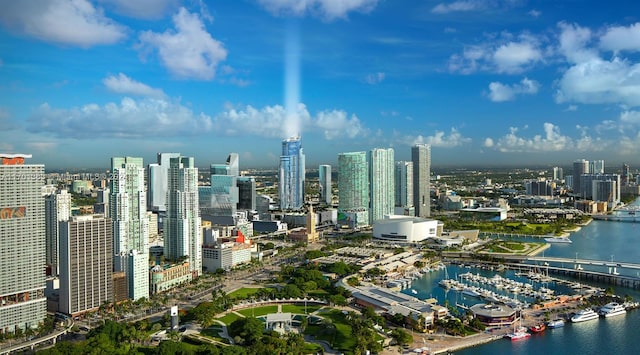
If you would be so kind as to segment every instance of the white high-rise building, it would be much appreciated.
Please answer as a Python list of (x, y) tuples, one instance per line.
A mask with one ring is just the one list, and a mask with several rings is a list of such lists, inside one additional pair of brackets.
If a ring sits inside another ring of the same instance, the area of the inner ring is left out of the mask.
[(370, 190), (370, 194), (369, 223), (372, 224), (377, 220), (383, 219), (385, 215), (390, 215), (394, 214), (395, 200), (394, 167), (394, 150), (391, 148), (385, 149), (377, 148), (370, 151), (368, 155)]
[(320, 201), (325, 203), (330, 206), (332, 202), (332, 180), (331, 176), (332, 172), (331, 169), (331, 165), (319, 165), (319, 179), (320, 197)]
[(413, 205), (413, 163), (410, 161), (397, 161), (395, 164), (395, 206), (399, 207), (408, 208)]
[(127, 279), (129, 298), (136, 300), (145, 297), (149, 297), (149, 223), (146, 207), (147, 203), (144, 180), (145, 171), (142, 158), (132, 157), (112, 157), (111, 162), (111, 169), (112, 177), (110, 191), (110, 217), (112, 218), (114, 247), (114, 271), (124, 271)]
[(44, 294), (46, 284), (44, 268), (46, 263), (45, 200), (42, 195), (42, 188), (45, 182), (44, 165), (25, 165), (24, 160), (32, 155), (18, 154), (0, 154), (0, 332), (14, 333), (18, 329), (35, 328), (46, 319), (47, 300)]
[(74, 217), (65, 222), (60, 223), (60, 295), (59, 308), (61, 312), (75, 316), (84, 312), (97, 309), (106, 302), (113, 302), (113, 245), (111, 220), (101, 215), (86, 215)]
[(147, 189), (148, 197), (148, 204), (147, 206), (148, 210), (156, 212), (162, 212), (166, 211), (166, 199), (168, 188), (168, 171), (171, 158), (175, 158), (180, 156), (180, 153), (157, 153), (157, 163), (149, 164), (148, 169)]
[(415, 213), (416, 216), (425, 218), (430, 216), (430, 171), (431, 153), (430, 145), (426, 144), (415, 144), (411, 149), (411, 153), (413, 165), (413, 194)]
[(59, 273), (59, 222), (68, 221), (71, 214), (71, 195), (65, 190), (61, 190), (45, 196), (46, 235), (46, 263), (51, 269), (51, 274), (56, 277)]
[(563, 170), (563, 168), (559, 167), (554, 167), (553, 170), (553, 181), (560, 181), (564, 179)]
[(168, 187), (167, 210), (167, 215), (165, 219), (164, 238), (164, 255), (167, 259), (174, 260), (187, 256), (190, 270), (195, 278), (202, 273), (202, 235), (201, 220), (199, 208), (198, 185), (198, 170), (195, 166), (193, 157), (177, 157), (170, 160)]
[(595, 160), (593, 161), (589, 161), (589, 173), (594, 174), (604, 174), (605, 172), (605, 161), (603, 160)]

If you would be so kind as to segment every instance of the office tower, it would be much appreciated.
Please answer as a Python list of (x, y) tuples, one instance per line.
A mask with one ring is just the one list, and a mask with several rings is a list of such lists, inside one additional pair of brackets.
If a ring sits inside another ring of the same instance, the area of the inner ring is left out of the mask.
[(582, 184), (581, 181), (581, 175), (589, 173), (589, 161), (582, 159), (573, 162), (573, 170), (572, 174), (573, 178), (572, 183), (572, 187), (574, 194), (578, 196), (583, 197), (581, 189)]
[(238, 196), (238, 200), (237, 209), (240, 210), (256, 211), (256, 182), (254, 177), (241, 176), (237, 178)]
[(202, 239), (201, 220), (198, 202), (198, 170), (195, 166), (193, 157), (179, 157), (170, 159), (168, 184), (167, 215), (165, 219), (164, 238), (164, 257), (174, 261), (187, 256), (190, 270), (195, 278), (202, 273), (202, 258), (201, 253)]
[(224, 216), (234, 216), (237, 210), (238, 194), (237, 178), (239, 174), (239, 158), (237, 153), (230, 153), (224, 164), (211, 164), (210, 169), (210, 187), (200, 187), (200, 206), (202, 209), (203, 216), (213, 216), (217, 217)]
[(331, 165), (319, 165), (319, 183), (320, 201), (327, 204), (327, 205), (331, 205), (332, 201), (332, 192)]
[(553, 185), (551, 182), (544, 180), (540, 180), (538, 181), (530, 181), (525, 183), (526, 194), (534, 196), (553, 196)]
[(564, 179), (563, 170), (563, 168), (559, 167), (554, 167), (553, 170), (553, 181), (560, 181)]
[[(347, 153), (340, 153), (338, 156), (338, 194), (339, 200), (338, 211), (343, 218), (354, 220), (357, 226), (369, 225), (369, 211), (370, 198), (368, 165), (366, 152), (351, 152)], [(342, 220), (341, 216), (337, 219)]]
[(430, 145), (426, 144), (415, 144), (411, 149), (411, 154), (413, 166), (413, 203), (415, 210), (415, 215), (419, 217), (430, 217), (430, 171), (431, 153)]
[(60, 221), (66, 221), (70, 218), (71, 212), (71, 195), (66, 190), (62, 190), (46, 195), (45, 199), (46, 233), (46, 263), (51, 269), (51, 274), (55, 276), (59, 275), (59, 230), (58, 226)]
[(114, 272), (125, 272), (127, 282), (129, 298), (136, 300), (142, 298), (149, 297), (149, 230), (146, 206), (147, 202), (144, 181), (144, 175), (145, 171), (142, 158), (134, 157), (112, 157), (111, 162), (111, 168), (112, 178), (110, 188), (110, 216), (113, 225), (114, 265)]
[(106, 302), (113, 303), (113, 244), (111, 220), (101, 215), (85, 215), (74, 217), (60, 224), (60, 296), (59, 307), (60, 311), (66, 314), (75, 315), (98, 308)]
[(595, 160), (593, 161), (589, 161), (589, 170), (588, 172), (592, 174), (604, 174), (605, 172), (605, 164), (604, 160)]
[[(620, 203), (620, 193), (621, 179), (619, 174), (581, 174), (581, 189), (583, 198), (588, 199), (603, 201), (611, 201), (615, 204)], [(595, 189), (594, 185), (599, 182), (603, 182), (606, 181), (611, 181), (615, 182), (612, 188), (611, 196), (607, 196), (603, 197), (601, 192), (594, 193)]]
[(96, 202), (94, 205), (94, 213), (103, 214), (105, 218), (109, 218), (109, 198), (110, 192), (108, 188), (101, 188), (97, 191)]
[(157, 163), (148, 164), (147, 190), (148, 198), (148, 202), (147, 206), (148, 210), (155, 212), (166, 212), (166, 199), (168, 188), (168, 171), (171, 158), (175, 158), (181, 155), (178, 153), (157, 153)]
[(631, 173), (629, 164), (625, 163), (622, 165), (621, 182), (622, 186), (626, 186), (629, 185), (633, 178)]
[(618, 183), (620, 182), (613, 179), (604, 179), (600, 180), (593, 180), (591, 186), (592, 184), (592, 199), (595, 201), (608, 202), (608, 209), (613, 207), (619, 202), (618, 195), (619, 187)]
[(279, 180), (279, 188), (280, 208), (283, 210), (297, 210), (302, 208), (304, 203), (305, 161), (305, 157), (301, 143), (300, 137), (292, 137), (282, 141), (282, 154), (280, 157)]
[(395, 206), (407, 208), (413, 206), (413, 163), (409, 161), (399, 161), (395, 163)]
[(390, 215), (394, 214), (395, 200), (394, 167), (394, 150), (391, 148), (385, 149), (377, 148), (372, 150), (368, 153), (369, 175), (370, 203), (369, 214), (369, 223), (372, 224), (377, 220), (383, 219), (385, 215)]
[(45, 225), (45, 200), (42, 195), (42, 188), (44, 184), (44, 165), (24, 165), (25, 158), (31, 158), (31, 155), (21, 154), (0, 154), (0, 332), (14, 333), (17, 329), (35, 328), (45, 320), (47, 302), (44, 294), (45, 286), (46, 238)]

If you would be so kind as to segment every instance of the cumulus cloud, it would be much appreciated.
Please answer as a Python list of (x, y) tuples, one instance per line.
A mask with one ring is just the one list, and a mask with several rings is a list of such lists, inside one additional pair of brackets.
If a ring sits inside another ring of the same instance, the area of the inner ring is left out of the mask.
[(133, 1), (129, 0), (98, 0), (108, 7), (113, 9), (116, 13), (130, 17), (142, 19), (158, 19), (176, 8), (180, 0), (137, 0)]
[(636, 23), (627, 27), (616, 26), (608, 28), (605, 33), (600, 39), (599, 45), (601, 49), (615, 52), (624, 51), (640, 51), (640, 23)]
[(37, 0), (23, 0), (19, 1), (5, 1), (0, 12), (0, 24), (16, 32), (48, 42), (84, 47), (90, 47), (96, 45), (111, 44), (119, 41), (126, 37), (127, 31), (125, 27), (106, 17), (101, 9), (94, 7), (88, 0), (76, 0), (72, 1), (60, 0), (41, 1)]
[(340, 18), (345, 18), (349, 12), (355, 11), (364, 13), (368, 13), (376, 7), (378, 0), (257, 0), (260, 4), (274, 15), (286, 15), (303, 16), (307, 14), (316, 15), (329, 20)]
[(105, 78), (103, 82), (106, 88), (113, 92), (121, 94), (128, 94), (152, 97), (157, 98), (162, 98), (166, 96), (161, 89), (153, 88), (143, 83), (134, 80), (122, 73), (120, 73), (116, 76), (112, 75)]
[[(36, 133), (47, 133), (62, 138), (90, 139), (103, 138), (144, 138), (190, 136), (212, 133), (228, 136), (247, 135), (270, 138), (284, 138), (283, 128), (287, 125), (287, 113), (283, 106), (278, 105), (256, 108), (249, 106), (238, 108), (229, 108), (214, 116), (203, 113), (196, 113), (176, 100), (148, 97), (137, 100), (125, 96), (119, 103), (108, 103), (104, 105), (91, 104), (67, 109), (54, 108), (45, 103), (32, 113), (28, 120), (28, 131)], [(322, 132), (325, 139), (350, 138), (366, 135), (367, 131), (356, 115), (340, 110), (326, 110), (318, 112), (313, 118), (304, 104), (299, 104), (296, 113), (305, 132)]]
[(211, 36), (207, 31), (198, 14), (188, 12), (185, 8), (180, 8), (177, 14), (172, 17), (175, 28), (168, 30), (163, 33), (157, 33), (150, 31), (142, 32), (139, 37), (140, 42), (139, 47), (144, 53), (156, 49), (163, 65), (178, 78), (209, 80), (214, 78), (217, 65), (226, 58), (227, 52), (222, 43)]
[(497, 102), (501, 102), (513, 100), (517, 95), (528, 94), (533, 94), (537, 93), (540, 86), (538, 82), (534, 80), (531, 80), (525, 77), (521, 81), (521, 82), (510, 85), (497, 82), (491, 82), (489, 85), (489, 97), (491, 101)]
[(448, 135), (443, 131), (436, 130), (432, 136), (427, 136), (425, 137), (421, 135), (411, 138), (412, 137), (407, 137), (402, 141), (406, 142), (410, 142), (413, 144), (420, 144), (424, 143), (429, 144), (433, 147), (452, 148), (467, 144), (471, 142), (471, 138), (465, 137), (455, 128), (451, 128), (451, 129)]
[(609, 146), (608, 142), (598, 137), (595, 138), (584, 134), (575, 139), (562, 134), (559, 127), (549, 122), (543, 124), (544, 134), (540, 134), (529, 137), (520, 136), (516, 127), (509, 127), (509, 133), (497, 139), (489, 138), (485, 139), (484, 147), (496, 149), (501, 152), (510, 153), (560, 152), (565, 150), (582, 151), (600, 151), (605, 150)]
[(523, 33), (516, 38), (512, 35), (504, 32), (500, 37), (483, 43), (465, 46), (461, 54), (455, 54), (450, 57), (448, 65), (450, 71), (465, 74), (469, 74), (478, 71), (485, 71), (501, 73), (514, 74), (522, 72), (543, 61), (545, 56), (542, 40), (527, 33)]
[(364, 79), (365, 82), (370, 85), (374, 85), (382, 82), (385, 78), (385, 73), (381, 72), (377, 72), (377, 73), (368, 74)]
[(540, 11), (533, 9), (529, 11), (528, 14), (533, 17), (536, 18), (540, 16), (542, 14), (541, 11)]
[(469, 12), (511, 8), (520, 2), (517, 0), (457, 0), (449, 3), (440, 3), (431, 9), (431, 12), (437, 14), (446, 14), (456, 12)]

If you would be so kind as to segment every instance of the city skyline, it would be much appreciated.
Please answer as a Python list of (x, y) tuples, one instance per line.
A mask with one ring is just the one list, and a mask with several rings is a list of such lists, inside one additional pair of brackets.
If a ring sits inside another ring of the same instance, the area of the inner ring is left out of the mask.
[(31, 0), (4, 4), (0, 13), (0, 74), (4, 79), (0, 89), (0, 151), (7, 153), (30, 153), (34, 164), (44, 164), (49, 168), (104, 168), (111, 156), (138, 156), (154, 162), (157, 152), (179, 151), (204, 164), (223, 160), (230, 152), (237, 152), (247, 168), (278, 168), (279, 142), (295, 134), (304, 140), (308, 166), (337, 165), (338, 153), (382, 147), (395, 148), (397, 160), (410, 160), (409, 147), (422, 142), (431, 145), (433, 165), (470, 165), (484, 160), (494, 165), (564, 165), (581, 158), (607, 161), (609, 166), (640, 163), (634, 152), (640, 141), (640, 87), (638, 83), (640, 23), (624, 1), (611, 1), (604, 12), (599, 1), (564, 1), (559, 3), (539, 1), (438, 0), (425, 2), (361, 0), (340, 4), (332, 0), (300, 2), (267, 0), (215, 3), (166, 0), (132, 5), (124, 1), (50, 1), (45, 5)]

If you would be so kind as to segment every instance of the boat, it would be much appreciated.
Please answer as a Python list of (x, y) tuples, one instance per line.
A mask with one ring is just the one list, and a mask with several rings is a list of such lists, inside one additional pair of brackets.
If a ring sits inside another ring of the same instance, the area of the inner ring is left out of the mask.
[(546, 326), (544, 323), (540, 323), (540, 324), (535, 325), (529, 328), (530, 331), (534, 333), (539, 333), (543, 332), (546, 328)]
[(514, 331), (511, 333), (505, 334), (505, 338), (507, 338), (513, 341), (525, 339), (530, 337), (531, 335), (532, 334), (528, 333), (526, 328), (521, 326), (516, 328), (514, 326)]
[(464, 288), (462, 292), (465, 295), (473, 297), (480, 297), (480, 294), (476, 291), (474, 289), (468, 288)]
[(579, 311), (575, 314), (575, 315), (571, 317), (571, 321), (574, 323), (592, 320), (597, 319), (599, 317), (597, 313), (591, 309), (584, 309)]
[(411, 289), (411, 291), (413, 294), (417, 294), (418, 293), (415, 289)]
[(554, 329), (564, 327), (565, 323), (563, 319), (555, 319), (550, 321), (546, 324), (549, 329)]
[(600, 315), (606, 318), (625, 314), (626, 310), (624, 306), (615, 302), (611, 302), (602, 307), (599, 311)]
[(549, 238), (544, 238), (545, 241), (551, 243), (572, 243), (572, 242), (569, 238), (561, 237), (547, 237)]

